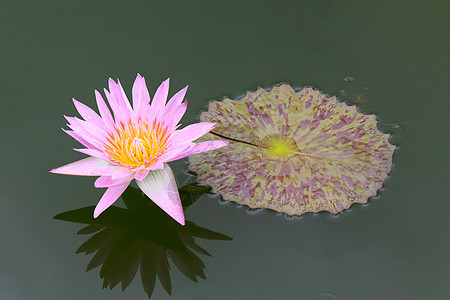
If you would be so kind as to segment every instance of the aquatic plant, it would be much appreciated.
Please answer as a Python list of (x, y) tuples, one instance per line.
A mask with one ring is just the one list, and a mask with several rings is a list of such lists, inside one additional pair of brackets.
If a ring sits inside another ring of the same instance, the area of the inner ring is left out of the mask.
[(96, 100), (100, 115), (87, 106), (73, 99), (76, 108), (84, 120), (73, 117), (66, 117), (70, 130), (63, 130), (87, 148), (74, 150), (92, 156), (49, 171), (60, 174), (86, 176), (100, 176), (95, 182), (95, 188), (108, 188), (95, 208), (94, 217), (97, 217), (117, 200), (133, 179), (145, 194), (169, 215), (182, 225), (185, 223), (183, 211), (174, 176), (167, 162), (173, 161), (189, 155), (222, 147), (229, 143), (225, 141), (207, 141), (199, 143), (192, 142), (214, 128), (214, 123), (203, 122), (187, 126), (181, 130), (177, 130), (179, 121), (186, 111), (187, 103), (183, 101), (187, 90), (187, 86), (175, 94), (166, 105), (169, 88), (169, 79), (163, 82), (156, 91), (151, 104), (150, 97), (144, 78), (138, 74), (132, 89), (133, 107), (131, 105), (119, 81), (115, 82), (109, 78), (109, 91), (104, 89), (112, 114), (99, 92), (95, 91)]
[(213, 192), (221, 194), (224, 200), (232, 201), (254, 208), (267, 208), (293, 215), (300, 215), (306, 212), (328, 211), (334, 214), (348, 208), (354, 203), (366, 203), (369, 197), (376, 195), (391, 169), (394, 146), (388, 142), (389, 135), (378, 132), (375, 115), (365, 115), (357, 111), (355, 106), (350, 106), (340, 102), (334, 97), (328, 97), (317, 90), (306, 88), (296, 91), (285, 83), (268, 91), (260, 88), (255, 92), (248, 92), (242, 99), (236, 100), (227, 99), (209, 102), (208, 111), (200, 113), (200, 120), (204, 122), (217, 122), (215, 129), (198, 140), (230, 141), (229, 147), (190, 156), (188, 169), (198, 174), (197, 182), (210, 185)]

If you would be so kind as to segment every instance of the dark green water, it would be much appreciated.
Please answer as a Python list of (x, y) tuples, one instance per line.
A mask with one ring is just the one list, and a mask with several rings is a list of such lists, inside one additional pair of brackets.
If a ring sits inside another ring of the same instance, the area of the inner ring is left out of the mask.
[[(264, 210), (249, 213), (247, 208), (221, 202), (218, 196), (203, 196), (186, 211), (186, 218), (200, 226), (232, 237), (233, 241), (197, 240), (213, 257), (202, 256), (207, 280), (191, 281), (175, 268), (171, 269), (172, 297), (156, 282), (153, 299), (449, 299), (450, 253), (449, 127), (450, 41), (450, 3), (445, 1), (249, 1), (214, 3), (210, 1), (143, 1), (139, 4), (120, 1), (31, 1), (3, 2), (0, 14), (0, 62), (1, 136), (0, 227), (0, 299), (147, 299), (138, 276), (123, 293), (118, 285), (114, 290), (103, 290), (98, 268), (84, 272), (92, 256), (74, 253), (87, 238), (76, 234), (82, 225), (53, 220), (53, 216), (66, 211), (96, 204), (104, 190), (93, 188), (93, 179), (52, 175), (47, 170), (84, 157), (71, 149), (80, 145), (60, 130), (66, 123), (62, 115), (77, 115), (71, 97), (95, 107), (94, 89), (106, 87), (108, 77), (119, 77), (128, 95), (137, 72), (145, 76), (151, 93), (166, 77), (171, 77), (171, 95), (189, 83), (188, 111), (182, 121), (184, 125), (197, 121), (196, 116), (209, 100), (240, 96), (246, 91), (287, 81), (295, 87), (312, 86), (330, 95), (341, 96), (341, 89), (346, 90), (345, 101), (359, 94), (363, 96), (362, 112), (376, 114), (381, 124), (402, 122), (408, 126), (407, 132), (387, 125), (382, 129), (393, 133), (392, 142), (399, 146), (394, 155), (394, 167), (382, 190), (365, 205), (356, 205), (335, 217), (326, 212), (291, 218)], [(186, 159), (171, 164), (181, 184), (190, 178), (184, 172)], [(344, 82), (346, 76), (352, 76), (357, 82)]]

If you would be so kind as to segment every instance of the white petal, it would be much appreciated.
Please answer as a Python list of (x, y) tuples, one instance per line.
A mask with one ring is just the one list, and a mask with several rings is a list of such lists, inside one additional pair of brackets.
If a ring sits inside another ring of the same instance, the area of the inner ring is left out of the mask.
[(141, 181), (135, 181), (139, 187), (149, 198), (169, 215), (179, 223), (184, 226), (185, 224), (185, 219), (180, 197), (178, 191), (175, 178), (171, 169), (168, 164), (164, 164), (164, 169), (158, 170), (150, 171), (146, 178)]

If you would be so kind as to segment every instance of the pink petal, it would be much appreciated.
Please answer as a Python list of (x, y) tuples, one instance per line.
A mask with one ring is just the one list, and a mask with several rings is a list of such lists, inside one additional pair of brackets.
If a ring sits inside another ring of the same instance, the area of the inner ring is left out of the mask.
[(78, 149), (74, 148), (73, 150), (93, 157), (98, 158), (102, 160), (109, 161), (109, 156), (102, 151), (100, 151), (93, 149)]
[(170, 77), (163, 82), (161, 84), (156, 91), (151, 104), (151, 109), (157, 113), (161, 112), (164, 107), (166, 103), (167, 97), (168, 96)]
[(133, 115), (133, 110), (129, 101), (127, 97), (119, 80), (120, 79), (117, 79), (117, 83), (114, 91), (113, 92), (115, 93), (115, 97), (122, 108), (122, 111), (126, 112), (128, 115), (129, 116)]
[(190, 151), (195, 148), (196, 144), (191, 142), (190, 143), (186, 143), (170, 149), (169, 151), (160, 157), (160, 161), (167, 162), (173, 161), (189, 155)]
[(140, 117), (144, 120), (145, 120), (149, 123), (151, 123), (155, 120), (155, 116), (157, 115), (153, 109), (152, 110), (151, 105), (147, 104), (143, 109), (143, 111), (144, 112), (140, 113)]
[(61, 128), (63, 131), (79, 142), (84, 146), (88, 148), (95, 149), (99, 150), (96, 146), (91, 143), (90, 143), (87, 141), (85, 139), (75, 132), (74, 131), (66, 130), (62, 128)]
[(99, 173), (99, 176), (107, 176), (111, 177), (114, 172), (117, 168), (121, 168), (121, 167), (114, 165), (107, 165), (109, 166), (105, 166), (99, 167), (96, 171), (98, 175)]
[(129, 182), (128, 183), (128, 185), (133, 178), (133, 174), (131, 174), (131, 175), (114, 180), (113, 180), (111, 176), (102, 176), (96, 179), (95, 183), (94, 181), (94, 185), (97, 189), (98, 188), (110, 187), (115, 186)]
[(174, 175), (168, 164), (165, 164), (163, 169), (149, 172), (146, 178), (142, 181), (136, 181), (137, 184), (142, 191), (156, 204), (170, 216), (182, 225), (184, 226), (185, 222), (183, 210)]
[(188, 155), (196, 154), (199, 153), (214, 150), (229, 145), (229, 142), (227, 141), (207, 141), (199, 143), (196, 146)]
[(187, 103), (185, 102), (176, 107), (172, 112), (168, 113), (163, 121), (169, 129), (173, 130), (176, 128), (175, 127), (183, 116), (186, 111), (187, 107)]
[(183, 151), (179, 151), (177, 154), (175, 151), (170, 153), (170, 154), (174, 153), (174, 155), (164, 157), (164, 162), (168, 162), (180, 159), (190, 155), (199, 153), (209, 151), (226, 146), (230, 143), (226, 141), (205, 141), (207, 142), (202, 142), (197, 144), (195, 143), (191, 143), (187, 149)]
[(141, 181), (148, 175), (149, 171), (148, 169), (145, 169), (141, 170), (137, 172), (135, 172), (134, 177), (136, 180)]
[(75, 99), (72, 99), (75, 106), (77, 110), (83, 118), (86, 121), (92, 123), (101, 128), (105, 129), (105, 124), (101, 118), (97, 113), (87, 106), (80, 102)]
[(138, 73), (132, 89), (133, 107), (137, 117), (144, 113), (144, 110), (146, 106), (150, 103), (150, 98), (148, 90), (145, 81), (144, 77), (143, 77), (139, 74)]
[(70, 117), (64, 116), (67, 120), (69, 122), (68, 127), (70, 128), (90, 143), (94, 145), (99, 149), (103, 149), (102, 145), (106, 141), (104, 136), (106, 135), (105, 131), (101, 128), (93, 124), (79, 119), (75, 117)]
[(168, 102), (165, 108), (164, 113), (166, 115), (171, 113), (182, 103), (188, 88), (188, 85), (182, 89), (173, 96), (171, 98)]
[(97, 105), (101, 116), (107, 128), (112, 128), (114, 124), (114, 121), (110, 111), (105, 102), (103, 98), (100, 93), (96, 90), (95, 89), (95, 93)]
[(200, 122), (200, 123), (191, 124), (180, 130), (175, 131), (170, 142), (172, 144), (175, 146), (180, 144), (192, 142), (205, 134), (210, 131), (214, 127), (215, 123), (204, 122)]
[(160, 160), (156, 161), (154, 165), (150, 167), (147, 168), (150, 170), (159, 170), (164, 168), (164, 161)]
[(130, 175), (134, 173), (134, 172), (126, 168), (120, 167), (116, 167), (116, 168), (111, 175), (112, 179), (112, 180), (116, 180)]
[(88, 176), (97, 176), (101, 175), (95, 171), (100, 167), (110, 165), (112, 165), (108, 162), (94, 157), (89, 157), (54, 169), (48, 172), (59, 174), (69, 175)]
[(117, 186), (109, 187), (104, 194), (95, 208), (94, 213), (94, 218), (96, 218), (116, 201), (129, 185), (129, 182), (125, 183)]
[[(129, 116), (126, 112), (122, 111), (122, 107), (119, 104), (117, 100), (108, 90), (104, 89), (105, 94), (109, 104), (113, 112), (114, 118), (116, 124), (120, 122), (125, 123), (128, 121), (128, 116)], [(109, 80), (110, 90), (111, 88), (116, 83), (111, 79)]]
[(100, 167), (96, 170), (96, 174), (100, 175), (98, 176), (106, 177), (101, 180), (98, 182), (103, 182), (107, 176), (108, 177), (109, 177), (111, 182), (117, 182), (122, 183), (126, 181), (126, 180), (131, 181), (134, 177), (135, 172), (117, 165), (107, 165), (109, 166), (104, 166)]

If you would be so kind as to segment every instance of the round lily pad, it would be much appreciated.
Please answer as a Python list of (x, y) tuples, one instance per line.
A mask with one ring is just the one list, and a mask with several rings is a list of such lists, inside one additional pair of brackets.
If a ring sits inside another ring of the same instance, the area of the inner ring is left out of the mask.
[(215, 128), (198, 140), (225, 140), (230, 142), (229, 146), (211, 151), (190, 156), (188, 169), (198, 174), (197, 182), (211, 186), (213, 192), (221, 194), (224, 200), (232, 201), (254, 208), (268, 208), (291, 215), (300, 215), (306, 212), (328, 211), (334, 214), (348, 208), (354, 203), (366, 203), (369, 197), (376, 195), (392, 168), (392, 158), (395, 147), (388, 142), (389, 134), (381, 133), (377, 127), (375, 115), (365, 115), (357, 111), (355, 106), (349, 106), (312, 88), (304, 88), (298, 91), (286, 84), (282, 84), (267, 91), (261, 88), (254, 92), (248, 92), (243, 98), (236, 100), (226, 98), (222, 101), (210, 101), (208, 109), (200, 114), (200, 120), (206, 122), (216, 122)]

